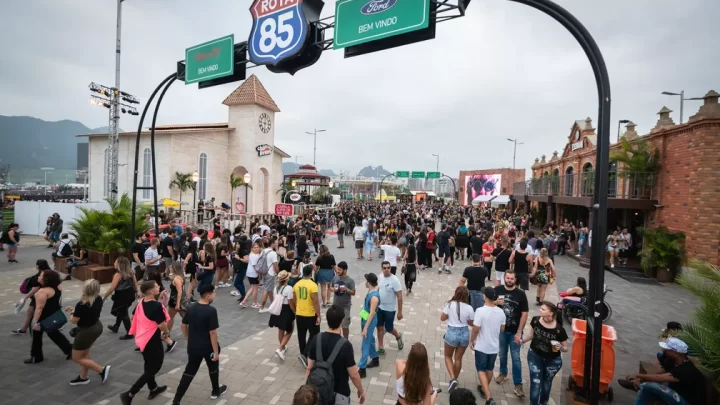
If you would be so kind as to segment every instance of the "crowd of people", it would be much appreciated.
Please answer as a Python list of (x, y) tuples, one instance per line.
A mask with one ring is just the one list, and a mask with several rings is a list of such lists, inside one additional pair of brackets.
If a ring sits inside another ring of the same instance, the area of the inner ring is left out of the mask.
[[(439, 319), (447, 323), (444, 339), (444, 360), (450, 379), (448, 387), (451, 404), (478, 403), (474, 394), (458, 382), (466, 349), (473, 349), (478, 394), (487, 405), (498, 403), (492, 393), (512, 375), (513, 393), (524, 399), (522, 345), (529, 344), (525, 365), (530, 374), (528, 399), (531, 405), (548, 404), (554, 376), (562, 369), (562, 353), (568, 351), (568, 337), (557, 305), (545, 299), (545, 290), (558, 276), (553, 255), (565, 253), (557, 247), (561, 232), (549, 226), (537, 234), (529, 228), (531, 217), (499, 209), (436, 203), (416, 204), (349, 202), (325, 211), (310, 213), (288, 220), (277, 218), (251, 224), (247, 235), (242, 228), (224, 229), (213, 219), (211, 230), (183, 228), (173, 221), (157, 236), (139, 233), (132, 248), (132, 258), (120, 257), (114, 263), (116, 271), (108, 288), (102, 294), (96, 281), (85, 282), (80, 303), (63, 309), (71, 313), (73, 344), (60, 331), (65, 319), (60, 302), (62, 294), (61, 280), (44, 259), (37, 262), (37, 273), (26, 280), (23, 301), (29, 304), (25, 321), (15, 334), (33, 333), (29, 364), (43, 362), (42, 337), (45, 332), (67, 357), (80, 365), (80, 372), (70, 385), (89, 384), (89, 370), (96, 372), (103, 383), (108, 379), (111, 365), (100, 365), (90, 358), (90, 349), (105, 328), (115, 334), (125, 329), (118, 339), (132, 340), (144, 359), (143, 375), (119, 399), (128, 405), (146, 384), (152, 399), (168, 389), (155, 381), (165, 358), (178, 344), (172, 336), (176, 315), (180, 314), (180, 329), (187, 341), (188, 361), (172, 403), (179, 404), (203, 361), (207, 364), (213, 400), (228, 391), (219, 381), (218, 311), (211, 305), (220, 289), (229, 288), (240, 310), (256, 309), (260, 313), (269, 313), (268, 326), (278, 330), (276, 356), (285, 361), (296, 328), (298, 358), (306, 370), (307, 383), (295, 394), (295, 404), (335, 403), (342, 405), (351, 403), (350, 382), (355, 386), (360, 404), (366, 399), (362, 379), (367, 377), (367, 369), (379, 367), (388, 346), (387, 334), (398, 350), (404, 350), (403, 335), (395, 323), (404, 319), (403, 299), (410, 294), (419, 273), (446, 275), (467, 260), (459, 285), (450, 292)], [(427, 349), (421, 342), (411, 343), (406, 360), (396, 361), (396, 392), (400, 405), (433, 405), (440, 390), (432, 387)], [(352, 307), (360, 283), (349, 275), (350, 263), (336, 260), (327, 241), (327, 230), (336, 231), (339, 250), (345, 248), (345, 237), (352, 237), (358, 261), (377, 259), (379, 271), (362, 275), (366, 293), (359, 310)], [(356, 361), (349, 333), (354, 312), (359, 314), (361, 335), (360, 358)], [(114, 324), (103, 327), (99, 320), (105, 301), (112, 297)], [(568, 299), (584, 299), (587, 287), (581, 285), (568, 291)], [(673, 389), (684, 398), (690, 385), (685, 375)], [(534, 303), (538, 315), (530, 317), (530, 284), (537, 285)], [(60, 235), (54, 255), (68, 256), (62, 245), (66, 235)], [(493, 373), (497, 357), (500, 364), (498, 375)], [(324, 315), (327, 331), (320, 333)], [(642, 375), (636, 381), (654, 381)], [(644, 398), (653, 397), (648, 387)], [(666, 350), (680, 347), (668, 344)]]

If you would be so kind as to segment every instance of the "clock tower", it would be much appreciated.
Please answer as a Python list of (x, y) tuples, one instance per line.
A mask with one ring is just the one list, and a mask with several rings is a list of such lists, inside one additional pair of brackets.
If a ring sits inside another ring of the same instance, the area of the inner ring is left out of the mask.
[[(274, 146), (275, 115), (280, 110), (256, 75), (252, 74), (222, 102), (229, 107), (228, 125), (235, 130), (229, 133), (228, 172), (242, 179), (247, 172), (251, 177), (247, 212), (253, 214), (269, 213), (273, 211), (275, 203), (279, 203), (280, 196), (276, 192), (282, 182), (282, 159), (289, 156)], [(241, 201), (245, 195), (245, 187), (239, 187), (234, 193)]]

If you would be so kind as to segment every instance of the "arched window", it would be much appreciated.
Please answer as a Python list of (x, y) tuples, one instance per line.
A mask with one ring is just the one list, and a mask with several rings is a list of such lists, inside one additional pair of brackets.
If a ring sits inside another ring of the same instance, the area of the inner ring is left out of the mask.
[(106, 198), (108, 197), (108, 182), (109, 160), (109, 150), (105, 148), (104, 153), (104, 161), (103, 182), (103, 197)]
[(199, 199), (205, 200), (207, 197), (207, 154), (203, 152), (199, 154), (198, 171), (199, 177), (197, 195)]
[[(143, 178), (143, 187), (152, 187), (152, 161), (151, 152), (150, 148), (145, 148), (143, 154), (143, 170), (142, 174)], [(142, 190), (142, 199), (148, 200), (152, 197), (151, 191), (153, 190)]]

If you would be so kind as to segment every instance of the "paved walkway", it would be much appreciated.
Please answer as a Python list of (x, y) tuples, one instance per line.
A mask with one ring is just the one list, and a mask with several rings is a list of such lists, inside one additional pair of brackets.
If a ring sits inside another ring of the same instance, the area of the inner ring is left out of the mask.
[[(209, 378), (203, 365), (182, 404), (251, 405), (265, 404), (289, 405), (297, 388), (305, 382), (304, 371), (297, 357), (297, 340), (294, 335), (288, 347), (287, 360), (283, 362), (273, 353), (277, 347), (277, 330), (266, 327), (269, 314), (258, 314), (256, 310), (238, 308), (228, 289), (221, 289), (215, 304), (220, 313), (221, 381), (229, 386), (229, 392), (217, 401), (209, 400)], [(88, 386), (70, 387), (67, 382), (76, 376), (78, 368), (75, 364), (64, 360), (60, 352), (49, 340), (45, 339), (45, 363), (30, 366), (22, 364), (29, 351), (29, 337), (0, 333), (0, 373), (3, 377), (0, 387), (0, 403), (21, 401), (25, 404), (43, 404), (102, 405), (119, 403), (117, 395), (132, 384), (142, 369), (142, 357), (134, 352), (132, 342), (117, 341), (117, 336), (106, 330), (92, 349), (92, 355), (100, 364), (112, 364), (111, 379), (102, 387), (95, 378)], [(395, 404), (394, 361), (398, 358), (406, 358), (409, 346), (418, 340), (426, 345), (430, 356), (430, 367), (433, 384), (445, 391), (438, 396), (438, 404), (448, 405), (447, 384), (449, 379), (442, 354), (445, 325), (439, 319), (443, 303), (449, 299), (467, 262), (458, 262), (453, 275), (439, 275), (434, 271), (420, 272), (413, 295), (405, 297), (404, 310), (405, 320), (397, 322), (397, 327), (404, 335), (405, 349), (399, 352), (393, 338), (386, 339), (386, 355), (381, 357), (381, 367), (368, 370), (368, 377), (362, 381), (368, 392), (366, 403), (373, 405)], [(185, 343), (176, 328), (172, 335), (180, 341), (177, 349), (166, 357), (158, 382), (169, 386), (168, 392), (151, 402), (158, 404), (169, 404), (186, 362)], [(0, 314), (0, 330), (8, 331), (19, 326), (22, 317), (7, 312), (20, 295), (17, 291), (17, 281), (32, 273), (32, 269), (1, 271), (0, 276), (7, 298)], [(372, 271), (380, 273), (380, 260), (357, 262), (353, 249), (336, 249), (335, 236), (329, 236), (326, 242), (338, 261), (345, 260), (350, 264), (350, 274), (359, 285), (364, 284), (362, 274)], [(500, 405), (526, 404), (528, 399), (518, 399), (512, 392), (512, 384), (508, 382), (500, 386), (492, 382), (493, 396)], [(472, 351), (467, 351), (460, 386), (475, 390), (477, 382)], [(360, 355), (360, 323), (355, 315), (351, 328), (351, 339), (358, 359)], [(79, 295), (79, 282), (63, 283), (66, 293), (65, 303), (76, 300)], [(562, 373), (556, 377), (550, 404), (560, 404)], [(353, 302), (353, 314), (358, 312), (366, 289), (361, 285)], [(522, 353), (524, 389), (529, 392), (526, 357), (527, 344)], [(106, 325), (112, 322), (108, 305), (103, 311), (102, 322)], [(547, 298), (554, 301), (557, 296), (556, 287), (550, 286)], [(135, 404), (149, 403), (143, 391), (135, 400)], [(533, 300), (534, 290), (527, 294)], [(537, 312), (532, 305), (531, 316)]]

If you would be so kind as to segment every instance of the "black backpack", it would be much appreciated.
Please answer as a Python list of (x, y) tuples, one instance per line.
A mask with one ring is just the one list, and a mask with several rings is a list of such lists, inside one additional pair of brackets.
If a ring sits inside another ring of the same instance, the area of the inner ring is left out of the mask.
[(321, 333), (316, 338), (316, 360), (307, 378), (306, 384), (314, 386), (319, 395), (319, 405), (334, 405), (335, 401), (334, 380), (334, 375), (332, 365), (339, 353), (342, 347), (347, 340), (342, 337), (339, 338), (327, 360), (322, 360), (322, 350), (321, 337), (326, 333)]
[(71, 247), (69, 242), (64, 244), (60, 252), (60, 254), (64, 257), (69, 257), (73, 255), (73, 252), (72, 247)]

